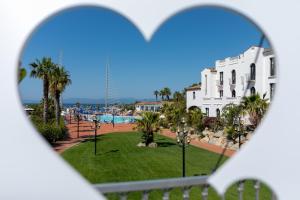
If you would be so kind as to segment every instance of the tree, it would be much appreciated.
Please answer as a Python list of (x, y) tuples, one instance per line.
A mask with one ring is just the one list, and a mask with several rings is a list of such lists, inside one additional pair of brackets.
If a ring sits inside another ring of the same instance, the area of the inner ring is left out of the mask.
[(204, 129), (203, 118), (204, 117), (202, 111), (198, 108), (194, 108), (196, 109), (191, 109), (187, 114), (187, 122), (188, 126), (192, 127), (195, 131), (195, 132), (199, 134)]
[(173, 94), (173, 99), (177, 101), (175, 102), (178, 102), (184, 99), (184, 98), (183, 94), (178, 91), (175, 91)]
[(258, 93), (247, 97), (246, 96), (242, 98), (241, 104), (242, 108), (246, 110), (249, 115), (249, 118), (253, 126), (256, 127), (258, 126), (267, 110), (269, 103), (268, 105), (267, 99), (262, 99)]
[(163, 89), (159, 91), (159, 95), (161, 96), (162, 102), (164, 100), (165, 92)]
[(156, 91), (155, 89), (154, 94), (156, 98), (156, 102), (158, 100), (158, 96), (160, 93), (157, 89)]
[(61, 109), (60, 104), (60, 100), (62, 92), (64, 91), (67, 86), (71, 84), (71, 81), (70, 76), (68, 71), (66, 71), (64, 67), (60, 67), (56, 65), (54, 69), (52, 70), (49, 81), (50, 81), (49, 87), (50, 89), (50, 93), (54, 100), (55, 106), (55, 115), (57, 128), (59, 126)]
[(52, 71), (55, 65), (52, 61), (51, 58), (43, 57), (42, 60), (35, 59), (37, 60), (29, 65), (33, 68), (32, 69), (30, 75), (33, 78), (37, 78), (42, 80), (43, 82), (43, 96), (44, 102), (43, 115), (43, 119), (44, 123), (47, 123), (48, 119), (48, 110), (49, 104), (48, 106), (49, 92), (49, 78)]
[[(241, 105), (237, 105), (232, 103), (225, 105), (223, 109), (222, 110), (222, 121), (223, 121), (225, 125), (224, 131), (228, 137), (226, 138), (234, 143), (236, 143), (236, 140), (239, 136), (239, 134), (244, 134), (243, 127), (240, 120), (242, 116), (243, 116), (246, 114), (244, 109)], [(238, 133), (238, 129), (240, 129), (239, 131)]]
[(143, 133), (142, 138), (142, 143), (145, 143), (146, 145), (147, 146), (154, 141), (154, 132), (157, 132), (159, 129), (159, 116), (157, 113), (151, 112), (143, 112), (142, 117), (142, 118), (137, 120), (137, 129)]
[(225, 126), (232, 126), (234, 125), (234, 121), (235, 119), (244, 115), (245, 115), (245, 112), (242, 106), (231, 103), (226, 105), (225, 105), (222, 110), (222, 118), (225, 124)]
[(163, 88), (164, 94), (167, 98), (167, 100), (169, 100), (171, 95), (171, 90), (167, 87), (166, 87), (164, 89)]

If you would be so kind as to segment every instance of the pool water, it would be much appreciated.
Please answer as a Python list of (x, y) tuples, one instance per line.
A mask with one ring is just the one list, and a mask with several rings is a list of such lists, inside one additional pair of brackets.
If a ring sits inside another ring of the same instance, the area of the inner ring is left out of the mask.
[(97, 119), (102, 123), (112, 123), (113, 119), (115, 124), (129, 123), (133, 123), (135, 122), (137, 118), (134, 116), (115, 116), (106, 114), (104, 115), (97, 115)]

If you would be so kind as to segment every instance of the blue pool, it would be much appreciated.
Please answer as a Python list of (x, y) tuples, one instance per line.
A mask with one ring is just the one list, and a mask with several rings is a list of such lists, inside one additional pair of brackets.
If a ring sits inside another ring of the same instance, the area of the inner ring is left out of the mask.
[(97, 119), (103, 123), (112, 123), (112, 122), (114, 118), (114, 122), (115, 124), (128, 123), (134, 123), (136, 121), (137, 117), (133, 116), (116, 116), (112, 117), (114, 116), (107, 114), (105, 115), (97, 115)]

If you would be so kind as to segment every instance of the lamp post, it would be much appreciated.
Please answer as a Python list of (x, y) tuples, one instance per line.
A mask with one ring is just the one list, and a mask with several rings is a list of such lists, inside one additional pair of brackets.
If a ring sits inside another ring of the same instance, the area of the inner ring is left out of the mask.
[(239, 149), (240, 149), (242, 144), (241, 141), (241, 130), (242, 132), (241, 125), (242, 125), (241, 118), (242, 117), (238, 116), (234, 118), (234, 124), (235, 130), (238, 134)]
[(187, 124), (185, 120), (185, 118), (182, 118), (180, 125), (178, 126), (177, 135), (177, 142), (182, 148), (182, 176), (185, 177), (185, 148), (190, 142), (190, 138), (188, 136)]
[(76, 113), (77, 125), (77, 138), (79, 138), (79, 125), (81, 118), (80, 114), (78, 112)]
[(97, 130), (100, 129), (100, 124), (96, 116), (95, 114), (93, 121), (94, 123), (94, 127), (91, 128), (94, 128), (94, 153), (96, 156), (97, 152)]

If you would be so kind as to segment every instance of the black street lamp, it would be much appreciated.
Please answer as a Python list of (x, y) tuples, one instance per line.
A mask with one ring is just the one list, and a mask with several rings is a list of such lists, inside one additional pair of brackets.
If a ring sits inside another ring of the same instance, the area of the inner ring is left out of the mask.
[(77, 138), (79, 138), (79, 129), (80, 125), (81, 117), (79, 113), (76, 113), (77, 127)]
[(94, 127), (91, 128), (94, 129), (94, 153), (96, 156), (97, 152), (97, 130), (100, 129), (100, 125), (101, 126), (99, 121), (96, 116), (95, 114), (93, 121), (94, 123)]
[(241, 118), (242, 117), (238, 116), (234, 118), (234, 123), (235, 131), (236, 131), (238, 135), (239, 149), (240, 149), (242, 144), (241, 141), (242, 130), (241, 125), (242, 127)]
[(177, 135), (177, 142), (182, 148), (182, 177), (185, 177), (186, 173), (185, 172), (185, 148), (190, 142), (190, 137), (188, 135), (187, 122), (186, 124), (185, 118), (182, 118), (180, 125), (178, 126)]

